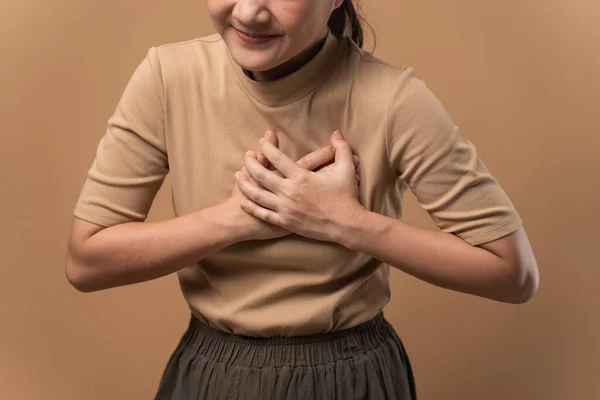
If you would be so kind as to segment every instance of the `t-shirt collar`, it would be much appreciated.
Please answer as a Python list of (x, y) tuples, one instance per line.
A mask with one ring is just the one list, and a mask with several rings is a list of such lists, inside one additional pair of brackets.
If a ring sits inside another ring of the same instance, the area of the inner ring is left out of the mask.
[(316, 55), (299, 69), (291, 74), (277, 80), (264, 82), (256, 81), (247, 76), (242, 68), (232, 57), (228, 50), (228, 58), (239, 82), (247, 93), (260, 103), (272, 107), (283, 106), (294, 102), (304, 97), (313, 91), (331, 75), (337, 66), (343, 52), (342, 41), (329, 31), (324, 44)]

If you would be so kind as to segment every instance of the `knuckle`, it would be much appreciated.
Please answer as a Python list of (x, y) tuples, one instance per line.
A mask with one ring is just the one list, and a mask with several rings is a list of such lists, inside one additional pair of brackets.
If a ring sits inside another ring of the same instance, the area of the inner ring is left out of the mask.
[(271, 221), (271, 217), (269, 213), (267, 212), (263, 212), (262, 219), (267, 222), (270, 222)]
[(272, 164), (274, 165), (278, 164), (281, 160), (281, 154), (278, 152), (276, 152), (273, 156), (272, 160)]
[(298, 178), (298, 182), (303, 185), (308, 183), (309, 179), (309, 174), (304, 172), (303, 172), (299, 174)]

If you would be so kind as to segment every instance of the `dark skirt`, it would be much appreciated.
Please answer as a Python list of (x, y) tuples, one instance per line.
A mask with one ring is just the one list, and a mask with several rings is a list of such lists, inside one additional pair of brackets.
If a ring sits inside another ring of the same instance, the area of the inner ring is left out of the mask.
[(255, 338), (228, 334), (214, 329), (192, 317), (188, 328), (170, 359), (163, 374), (155, 400), (311, 400), (353, 400), (416, 400), (414, 380), (409, 360), (401, 341), (389, 323), (379, 314), (376, 318), (353, 328), (320, 335), (285, 338)]

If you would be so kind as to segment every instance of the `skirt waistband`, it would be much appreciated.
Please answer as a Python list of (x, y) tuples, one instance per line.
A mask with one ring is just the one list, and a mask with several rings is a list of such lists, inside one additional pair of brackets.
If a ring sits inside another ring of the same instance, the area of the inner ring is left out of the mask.
[(348, 329), (321, 334), (292, 337), (276, 337), (264, 338), (234, 335), (210, 327), (192, 315), (188, 329), (182, 338), (181, 345), (185, 346), (186, 352), (192, 352), (217, 362), (256, 368), (284, 366), (309, 366), (329, 364), (357, 356), (377, 349), (385, 343), (394, 342), (399, 340), (390, 324), (385, 320), (383, 313), (379, 313), (376, 317), (369, 321)]

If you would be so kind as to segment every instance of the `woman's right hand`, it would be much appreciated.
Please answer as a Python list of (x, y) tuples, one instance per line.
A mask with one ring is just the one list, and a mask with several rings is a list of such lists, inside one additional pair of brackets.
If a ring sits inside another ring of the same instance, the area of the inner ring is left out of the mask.
[[(231, 196), (225, 203), (227, 210), (231, 212), (232, 222), (238, 228), (243, 240), (261, 240), (279, 238), (291, 233), (284, 229), (263, 221), (250, 215), (241, 209), (240, 204), (246, 198), (237, 185), (237, 177), (233, 188)], [(301, 158), (297, 163), (301, 167), (311, 171), (333, 160), (336, 155), (332, 146), (325, 146)], [(249, 155), (256, 158), (263, 166), (268, 167), (269, 162), (264, 155), (250, 151)], [(278, 147), (278, 140), (276, 134), (268, 130), (263, 138), (270, 141), (274, 146)], [(251, 180), (251, 175), (243, 168), (235, 174), (240, 174)], [(358, 157), (355, 156), (355, 164), (358, 165)]]

